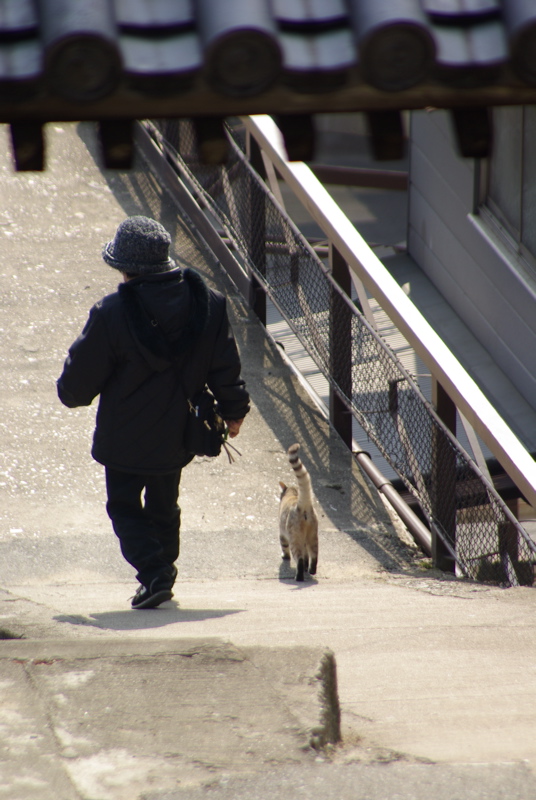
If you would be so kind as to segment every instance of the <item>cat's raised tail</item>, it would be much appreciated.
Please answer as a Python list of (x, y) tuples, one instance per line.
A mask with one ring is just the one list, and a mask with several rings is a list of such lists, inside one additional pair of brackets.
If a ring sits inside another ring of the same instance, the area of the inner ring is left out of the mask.
[(299, 511), (306, 512), (312, 508), (313, 502), (313, 496), (311, 480), (309, 473), (303, 464), (299, 456), (300, 445), (296, 443), (288, 447), (288, 454), (289, 462), (295, 474), (297, 482), (298, 490), (297, 506)]
[(288, 560), (292, 556), (296, 564), (296, 580), (303, 581), (305, 571), (314, 576), (316, 572), (318, 556), (318, 521), (314, 506), (312, 486), (310, 476), (299, 456), (299, 444), (293, 444), (287, 451), (290, 464), (296, 476), (297, 487), (287, 487), (285, 483), (280, 481), (281, 492), (279, 521), (280, 531), (280, 540), (283, 558)]

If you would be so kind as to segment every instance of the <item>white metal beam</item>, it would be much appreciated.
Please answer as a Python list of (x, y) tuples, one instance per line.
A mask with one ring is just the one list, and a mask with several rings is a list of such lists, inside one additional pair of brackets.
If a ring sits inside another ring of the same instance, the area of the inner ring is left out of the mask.
[(480, 436), (531, 505), (536, 506), (536, 463), (530, 454), (490, 403), (471, 377), (421, 314), (370, 248), (344, 213), (305, 163), (288, 161), (281, 133), (272, 118), (265, 114), (242, 118), (248, 130), (257, 140), (283, 178), (313, 218), (347, 261), (350, 269), (377, 300)]

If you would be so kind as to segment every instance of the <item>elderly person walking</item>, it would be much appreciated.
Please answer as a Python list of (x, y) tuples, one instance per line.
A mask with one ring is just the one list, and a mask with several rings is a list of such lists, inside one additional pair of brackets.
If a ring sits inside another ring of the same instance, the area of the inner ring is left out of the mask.
[(88, 406), (100, 394), (91, 456), (106, 468), (107, 508), (124, 557), (136, 570), (140, 586), (131, 603), (133, 609), (154, 608), (173, 597), (172, 589), (177, 575), (175, 562), (179, 554), (180, 510), (178, 500), (181, 471), (193, 457), (184, 449), (183, 440), (188, 413), (187, 399), (207, 384), (215, 396), (231, 437), (236, 436), (249, 409), (249, 397), (240, 374), (241, 366), (237, 348), (227, 317), (225, 296), (208, 288), (199, 274), (190, 269), (180, 270), (169, 256), (171, 237), (159, 222), (142, 216), (131, 216), (120, 224), (113, 240), (104, 246), (103, 260), (124, 275), (118, 290), (94, 304), (82, 333), (71, 346), (57, 387), (60, 400), (68, 407)]

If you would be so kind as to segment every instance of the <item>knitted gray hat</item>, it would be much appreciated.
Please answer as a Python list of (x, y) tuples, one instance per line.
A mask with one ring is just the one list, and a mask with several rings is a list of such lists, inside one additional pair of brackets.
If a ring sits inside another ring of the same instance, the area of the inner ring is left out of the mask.
[(171, 237), (164, 227), (155, 220), (142, 216), (132, 216), (123, 221), (118, 227), (114, 239), (105, 245), (102, 252), (102, 257), (107, 264), (123, 272), (134, 275), (148, 274), (168, 271), (175, 268), (175, 263), (169, 256), (169, 249), (171, 242)]

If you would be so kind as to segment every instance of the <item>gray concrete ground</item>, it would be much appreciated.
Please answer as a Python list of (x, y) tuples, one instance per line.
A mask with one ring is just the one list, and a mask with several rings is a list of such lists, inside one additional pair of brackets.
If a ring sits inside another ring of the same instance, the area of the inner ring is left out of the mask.
[[(448, 578), (430, 569), (357, 468), (226, 280), (143, 168), (127, 174), (102, 173), (94, 161), (90, 126), (55, 125), (50, 132), (49, 167), (44, 174), (15, 175), (1, 147), (0, 268), (1, 398), (0, 439), (0, 634), (24, 637), (0, 640), (0, 796), (15, 800), (157, 800), (308, 797), (368, 800), (383, 798), (457, 800), (530, 800), (536, 797), (536, 595), (533, 589), (502, 590)], [(172, 230), (178, 255), (226, 292), (254, 406), (236, 443), (243, 455), (235, 461), (197, 459), (184, 473), (181, 492), (183, 527), (176, 598), (155, 611), (132, 612), (128, 602), (136, 587), (130, 567), (123, 562), (105, 512), (102, 468), (88, 456), (95, 408), (68, 411), (56, 400), (55, 385), (67, 348), (84, 323), (90, 305), (116, 286), (118, 276), (101, 262), (100, 249), (125, 214), (146, 213), (161, 219)], [(318, 576), (298, 586), (279, 555), (277, 528), (277, 483), (290, 476), (284, 450), (298, 440), (315, 486), (321, 523), (321, 553)], [(325, 730), (326, 701), (317, 668), (328, 648), (335, 653), (343, 736), (341, 744), (315, 749)]]

